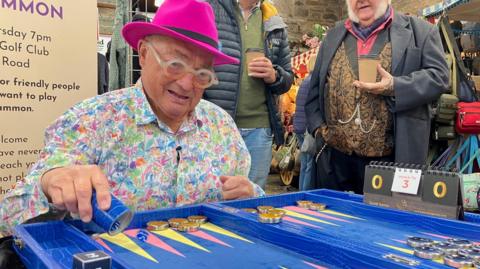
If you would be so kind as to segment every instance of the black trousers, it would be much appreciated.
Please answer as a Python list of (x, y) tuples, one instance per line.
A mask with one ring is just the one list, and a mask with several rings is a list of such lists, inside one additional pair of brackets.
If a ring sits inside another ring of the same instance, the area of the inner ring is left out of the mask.
[(13, 238), (11, 237), (7, 237), (5, 238), (1, 238), (0, 241), (0, 269), (13, 269), (11, 268), (20, 269), (25, 268), (21, 262), (15, 251), (13, 249)]
[(318, 188), (325, 188), (343, 191), (353, 191), (358, 194), (363, 194), (363, 188), (365, 168), (371, 161), (375, 161), (390, 162), (394, 160), (393, 153), (391, 156), (377, 157), (367, 157), (359, 156), (354, 153), (351, 155), (346, 154), (328, 146), (327, 147), (319, 158), (318, 158), (316, 163), (317, 167), (317, 176)]

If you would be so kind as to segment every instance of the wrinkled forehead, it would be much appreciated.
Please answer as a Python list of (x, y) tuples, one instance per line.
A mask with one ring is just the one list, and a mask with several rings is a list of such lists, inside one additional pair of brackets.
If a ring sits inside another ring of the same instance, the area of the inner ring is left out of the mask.
[(144, 39), (152, 44), (156, 51), (163, 55), (167, 55), (184, 61), (198, 67), (205, 68), (213, 68), (213, 56), (210, 54), (200, 49), (199, 48), (184, 41), (169, 37), (157, 35), (151, 35), (153, 36), (148, 36)]

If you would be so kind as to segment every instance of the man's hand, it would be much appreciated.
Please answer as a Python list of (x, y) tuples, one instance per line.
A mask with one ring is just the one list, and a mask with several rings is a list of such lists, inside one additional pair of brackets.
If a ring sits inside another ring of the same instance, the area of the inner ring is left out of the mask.
[(270, 84), (274, 83), (276, 80), (276, 72), (272, 65), (271, 61), (268, 58), (264, 57), (254, 58), (249, 64), (248, 67), (248, 75), (252, 77), (259, 78), (263, 79), (265, 83)]
[(220, 176), (220, 179), (223, 184), (222, 189), (223, 197), (225, 200), (229, 200), (241, 198), (246, 198), (254, 196), (254, 189), (252, 183), (246, 177), (242, 176)]
[(393, 91), (393, 76), (384, 69), (382, 67), (379, 63), (377, 66), (377, 71), (380, 75), (381, 76), (381, 80), (379, 82), (371, 83), (359, 81), (354, 81), (353, 85), (360, 90), (366, 92), (373, 94), (383, 94), (390, 91)]
[(111, 200), (108, 181), (106, 177), (97, 165), (77, 165), (75, 166), (57, 168), (49, 171), (44, 174), (41, 179), (41, 184), (43, 192), (56, 208), (78, 214), (83, 222), (89, 222), (92, 217), (92, 210), (91, 201), (93, 188), (95, 190), (99, 207), (103, 210), (107, 210), (110, 206)]

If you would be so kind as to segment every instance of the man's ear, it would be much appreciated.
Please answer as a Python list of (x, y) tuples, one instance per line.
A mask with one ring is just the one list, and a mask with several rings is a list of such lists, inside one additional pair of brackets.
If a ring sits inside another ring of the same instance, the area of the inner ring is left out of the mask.
[(142, 69), (146, 63), (147, 50), (148, 50), (146, 43), (146, 41), (142, 39), (138, 43), (137, 49), (138, 48), (139, 63)]

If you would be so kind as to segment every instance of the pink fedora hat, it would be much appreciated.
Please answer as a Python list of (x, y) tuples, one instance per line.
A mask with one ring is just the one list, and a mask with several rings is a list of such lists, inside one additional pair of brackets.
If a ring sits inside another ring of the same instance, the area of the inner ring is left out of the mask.
[(127, 43), (134, 49), (137, 50), (138, 42), (143, 38), (150, 35), (160, 35), (172, 37), (189, 43), (213, 55), (214, 57), (214, 65), (231, 64), (239, 64), (238, 59), (229, 56), (223, 53), (219, 50), (218, 39), (218, 34), (215, 23), (215, 18), (211, 6), (203, 0), (166, 0), (158, 9), (152, 22), (132, 22), (125, 25), (122, 30), (122, 34)]

